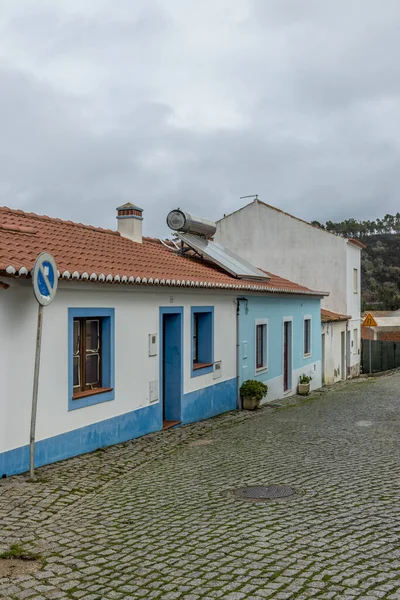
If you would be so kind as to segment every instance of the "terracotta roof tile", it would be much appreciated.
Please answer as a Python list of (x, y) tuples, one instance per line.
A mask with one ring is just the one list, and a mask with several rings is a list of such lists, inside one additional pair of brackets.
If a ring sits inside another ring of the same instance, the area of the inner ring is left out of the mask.
[(133, 242), (121, 236), (118, 232), (17, 210), (0, 207), (0, 273), (11, 275), (29, 275), (38, 254), (45, 251), (50, 252), (55, 258), (61, 277), (66, 278), (118, 281), (136, 283), (217, 287), (228, 287), (266, 292), (295, 293), (322, 296), (324, 292), (317, 292), (267, 272), (271, 279), (264, 281), (257, 281), (236, 279), (208, 261), (192, 256), (182, 256), (164, 246), (161, 241), (153, 238), (143, 238), (143, 244)]
[(369, 314), (370, 314), (375, 317), (388, 317), (394, 314), (397, 311), (385, 311), (373, 310), (371, 311), (364, 311), (361, 316), (364, 318)]
[(333, 312), (326, 309), (321, 308), (321, 320), (323, 323), (330, 322), (336, 322), (350, 320), (351, 316)]
[(361, 248), (362, 249), (366, 249), (367, 247), (364, 243), (357, 239), (353, 238), (345, 238), (348, 242), (349, 243), (353, 244)]

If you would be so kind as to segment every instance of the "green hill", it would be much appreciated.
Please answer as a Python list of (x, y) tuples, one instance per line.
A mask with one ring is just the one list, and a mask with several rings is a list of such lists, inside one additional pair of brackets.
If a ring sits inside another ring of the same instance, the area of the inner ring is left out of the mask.
[(395, 310), (400, 308), (400, 212), (395, 215), (387, 215), (382, 219), (374, 221), (359, 221), (351, 219), (336, 223), (329, 221), (324, 225), (316, 221), (312, 223), (333, 233), (347, 237), (352, 237), (361, 241), (366, 245), (366, 249), (362, 251), (362, 271), (361, 275), (362, 295), (362, 310)]
[(363, 310), (371, 310), (375, 309), (390, 310), (395, 310), (400, 308), (400, 234), (393, 234), (387, 233), (361, 238), (361, 240), (367, 247), (362, 253), (362, 298)]

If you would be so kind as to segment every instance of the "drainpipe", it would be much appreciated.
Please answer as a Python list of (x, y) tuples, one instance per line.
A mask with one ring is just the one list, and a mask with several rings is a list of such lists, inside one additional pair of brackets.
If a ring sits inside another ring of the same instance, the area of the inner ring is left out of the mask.
[(236, 374), (237, 382), (237, 404), (238, 410), (242, 410), (242, 402), (240, 394), (240, 376), (239, 372), (240, 364), (240, 352), (239, 329), (240, 304), (240, 298), (238, 298), (236, 302), (236, 370), (237, 376)]
[(239, 297), (236, 301), (236, 362), (237, 384), (237, 404), (238, 410), (243, 410), (242, 401), (240, 394), (240, 345), (239, 330), (240, 308), (240, 301), (244, 301), (248, 302), (246, 297)]

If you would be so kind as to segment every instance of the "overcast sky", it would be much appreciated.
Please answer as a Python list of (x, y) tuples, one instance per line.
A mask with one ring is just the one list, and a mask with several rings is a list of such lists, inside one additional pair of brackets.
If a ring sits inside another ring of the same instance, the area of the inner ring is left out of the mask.
[(238, 197), (257, 193), (262, 200), (307, 219), (374, 218), (400, 209), (400, 0), (0, 0), (0, 204), (115, 229), (115, 207), (129, 200), (145, 208), (144, 232), (149, 235), (166, 235), (165, 217), (169, 210), (178, 206), (214, 220), (246, 203)]

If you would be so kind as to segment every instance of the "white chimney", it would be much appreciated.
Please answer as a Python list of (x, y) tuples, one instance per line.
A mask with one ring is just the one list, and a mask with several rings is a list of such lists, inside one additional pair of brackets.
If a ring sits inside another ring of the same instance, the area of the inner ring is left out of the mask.
[(129, 202), (117, 208), (117, 212), (118, 230), (122, 236), (138, 243), (142, 243), (142, 223), (143, 219), (142, 215), (143, 209)]

